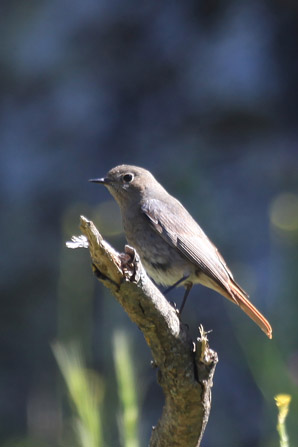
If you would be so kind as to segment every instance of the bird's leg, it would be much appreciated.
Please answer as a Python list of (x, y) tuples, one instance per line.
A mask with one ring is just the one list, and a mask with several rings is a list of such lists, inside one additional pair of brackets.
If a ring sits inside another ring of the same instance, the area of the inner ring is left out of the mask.
[(188, 283), (186, 286), (185, 292), (181, 306), (179, 310), (179, 314), (181, 315), (186, 302), (188, 296), (193, 285), (192, 283)]
[(190, 275), (185, 275), (176, 282), (171, 286), (167, 288), (164, 292), (164, 296), (165, 295), (176, 287), (181, 283), (186, 280), (189, 276)]

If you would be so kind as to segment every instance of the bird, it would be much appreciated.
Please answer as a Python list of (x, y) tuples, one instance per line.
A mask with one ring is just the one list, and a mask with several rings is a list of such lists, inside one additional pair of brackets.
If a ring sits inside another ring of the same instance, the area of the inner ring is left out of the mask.
[(103, 184), (114, 198), (119, 205), (122, 217), (124, 232), (128, 243), (135, 248), (147, 273), (157, 284), (168, 287), (168, 291), (177, 286), (185, 286), (185, 293), (180, 310), (181, 314), (191, 288), (196, 284), (200, 284), (216, 291), (241, 308), (261, 329), (271, 340), (272, 329), (270, 324), (257, 308), (250, 302), (248, 294), (237, 284), (230, 269), (221, 254), (199, 225), (184, 207), (181, 202), (171, 195), (165, 189), (148, 170), (135, 166), (123, 164), (113, 168), (102, 178), (89, 179), (90, 182)]

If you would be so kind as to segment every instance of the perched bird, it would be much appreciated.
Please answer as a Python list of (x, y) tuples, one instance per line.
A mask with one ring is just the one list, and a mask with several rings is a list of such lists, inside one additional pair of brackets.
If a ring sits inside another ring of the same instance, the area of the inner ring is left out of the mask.
[(180, 312), (181, 312), (189, 292), (193, 285), (198, 283), (215, 290), (240, 307), (266, 334), (271, 340), (272, 336), (272, 328), (266, 319), (248, 299), (248, 295), (234, 280), (232, 274), (218, 250), (205, 234), (201, 228), (179, 201), (168, 193), (160, 184), (149, 171), (139, 167), (127, 165), (120, 165), (110, 170), (104, 178), (93, 179), (89, 181), (105, 185), (120, 207), (123, 222), (124, 230), (128, 243), (136, 249), (147, 272), (157, 284), (174, 287), (183, 285), (186, 289)]

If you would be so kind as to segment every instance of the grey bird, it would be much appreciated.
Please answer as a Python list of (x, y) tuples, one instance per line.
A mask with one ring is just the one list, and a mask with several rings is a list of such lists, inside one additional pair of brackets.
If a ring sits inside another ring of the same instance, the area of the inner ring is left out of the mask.
[(233, 276), (222, 256), (200, 227), (180, 202), (166, 191), (148, 170), (139, 167), (127, 165), (120, 165), (110, 170), (104, 178), (92, 179), (88, 181), (105, 185), (120, 207), (125, 235), (128, 243), (136, 249), (149, 276), (158, 284), (171, 287), (184, 286), (186, 290), (180, 312), (181, 313), (189, 292), (194, 284), (201, 284), (218, 292), (240, 307), (266, 334), (271, 340), (272, 336), (272, 328), (266, 319), (248, 299), (246, 292), (234, 281)]

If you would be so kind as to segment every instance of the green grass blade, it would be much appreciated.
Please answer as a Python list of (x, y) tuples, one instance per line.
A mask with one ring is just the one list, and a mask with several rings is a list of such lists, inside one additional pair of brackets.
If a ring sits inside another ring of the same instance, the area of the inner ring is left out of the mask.
[(132, 365), (132, 360), (129, 348), (129, 340), (124, 331), (118, 331), (114, 333), (113, 342), (113, 350), (115, 367), (118, 386), (118, 392), (122, 410), (120, 420), (120, 428), (123, 447), (139, 447), (138, 427), (139, 413), (136, 390), (134, 373)]
[(74, 345), (66, 346), (60, 343), (55, 343), (52, 347), (54, 354), (68, 389), (70, 400), (76, 413), (75, 422), (75, 427), (81, 447), (103, 447), (103, 441), (101, 419), (101, 404), (103, 397), (103, 386), (98, 376), (93, 371), (87, 370), (84, 366), (82, 355), (78, 347)]

